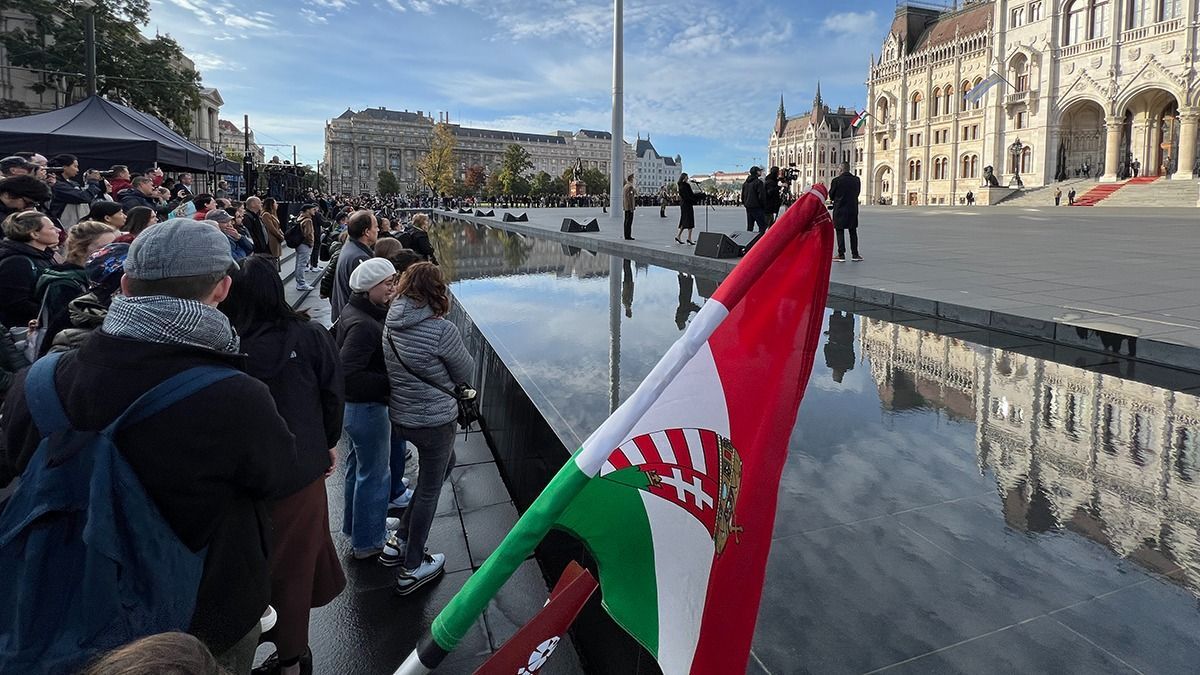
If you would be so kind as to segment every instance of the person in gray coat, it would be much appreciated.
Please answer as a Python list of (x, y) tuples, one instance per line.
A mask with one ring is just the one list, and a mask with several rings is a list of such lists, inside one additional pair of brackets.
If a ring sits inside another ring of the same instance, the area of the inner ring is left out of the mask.
[(349, 300), (352, 293), (350, 286), (350, 278), (355, 269), (363, 262), (373, 257), (373, 247), (378, 237), (378, 224), (373, 211), (363, 209), (353, 213), (347, 222), (347, 240), (340, 252), (336, 267), (331, 299), (331, 319), (336, 322), (342, 309)]
[(445, 562), (444, 553), (426, 554), (425, 547), (442, 487), (454, 464), (454, 443), (458, 413), (458, 401), (447, 392), (466, 382), (474, 370), (474, 360), (468, 352), (454, 324), (444, 318), (450, 308), (447, 285), (440, 268), (428, 261), (410, 266), (403, 275), (385, 322), (383, 351), (390, 384), (389, 409), (392, 423), (400, 428), (405, 439), (416, 447), (419, 459), (418, 477), (414, 495), (395, 535), (390, 538), (380, 558), (381, 563), (388, 566), (401, 565), (395, 591), (405, 596), (442, 574)]

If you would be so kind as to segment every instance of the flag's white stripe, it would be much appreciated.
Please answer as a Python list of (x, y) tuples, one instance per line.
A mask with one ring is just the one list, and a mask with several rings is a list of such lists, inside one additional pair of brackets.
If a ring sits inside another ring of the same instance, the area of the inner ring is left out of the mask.
[(663, 463), (675, 465), (679, 463), (676, 458), (669, 439), (664, 431), (651, 433), (650, 439), (655, 446)]
[[(729, 312), (720, 302), (710, 299), (704, 305), (687, 329), (628, 399), (586, 440), (581, 451), (573, 459), (584, 475), (595, 476), (612, 451), (637, 433), (648, 433), (672, 427), (700, 426), (728, 436), (728, 417), (723, 394), (707, 341)], [(651, 429), (659, 420), (642, 420), (653, 406), (664, 402), (681, 404), (668, 406), (675, 417), (674, 424), (663, 423)], [(701, 351), (705, 356), (693, 373), (693, 382), (677, 382), (682, 371)], [(660, 402), (663, 394), (674, 383), (673, 393), (667, 400)], [(719, 417), (712, 416), (719, 411)]]
[(640, 450), (632, 440), (621, 446), (620, 450), (627, 459), (630, 465), (637, 466), (645, 463), (646, 461)]
[(600, 471), (600, 475), (606, 475), (615, 471), (617, 468), (608, 461), (605, 461), (602, 466)]
[(683, 429), (693, 468), (697, 473), (703, 474), (707, 474), (706, 460), (699, 430), (693, 428)]
[(657, 660), (664, 675), (686, 675), (690, 670), (700, 631), (714, 550), (713, 539), (703, 524), (680, 506), (643, 491), (642, 498), (649, 521), (655, 556), (655, 575), (658, 611), (659, 633)]

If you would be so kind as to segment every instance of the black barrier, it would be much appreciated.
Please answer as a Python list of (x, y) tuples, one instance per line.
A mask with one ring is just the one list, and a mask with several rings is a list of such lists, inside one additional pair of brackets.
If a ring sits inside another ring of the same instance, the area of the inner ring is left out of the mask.
[(561, 225), (560, 232), (599, 232), (600, 230), (597, 219), (593, 218), (585, 223), (580, 223), (574, 219), (570, 218), (564, 218)]

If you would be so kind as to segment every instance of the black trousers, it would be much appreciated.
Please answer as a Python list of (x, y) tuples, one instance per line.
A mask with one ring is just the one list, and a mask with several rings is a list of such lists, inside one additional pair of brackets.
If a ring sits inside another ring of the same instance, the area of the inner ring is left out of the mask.
[(760, 232), (764, 232), (767, 227), (767, 217), (764, 208), (746, 208), (747, 224), (747, 231), (753, 231), (756, 223)]
[(631, 232), (634, 215), (634, 211), (630, 210), (626, 210), (624, 213), (624, 221), (623, 225), (624, 231), (624, 239), (632, 239)]
[[(836, 230), (837, 250), (838, 257), (845, 257), (846, 246), (845, 245), (845, 235), (846, 229), (838, 228)], [(857, 228), (849, 228), (850, 238), (850, 243), (852, 256), (859, 257), (858, 246)]]

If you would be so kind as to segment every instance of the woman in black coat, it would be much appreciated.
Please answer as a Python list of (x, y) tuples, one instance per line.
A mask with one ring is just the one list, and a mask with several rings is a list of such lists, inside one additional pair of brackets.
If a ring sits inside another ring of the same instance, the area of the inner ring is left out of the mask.
[(699, 200), (702, 194), (696, 194), (691, 187), (686, 173), (682, 173), (678, 182), (678, 189), (680, 200), (680, 214), (679, 227), (675, 241), (681, 244), (685, 243), (680, 238), (686, 229), (688, 237), (686, 243), (690, 245), (696, 244), (692, 239), (692, 231), (695, 226), (693, 207)]
[(341, 436), (344, 405), (344, 379), (340, 359), (333, 339), (324, 327), (292, 309), (286, 300), (283, 286), (272, 259), (253, 255), (245, 260), (234, 278), (228, 298), (219, 306), (241, 337), (241, 350), (248, 355), (245, 372), (268, 385), (279, 413), (296, 439), (296, 465), (279, 469), (291, 472), (287, 496), (272, 504), (273, 542), (270, 550), (271, 604), (278, 612), (277, 624), (264, 638), (275, 644), (279, 673), (311, 672), (308, 635), (310, 609), (330, 603), (345, 588), (345, 576), (330, 534), (325, 478), (334, 470), (334, 449)]

